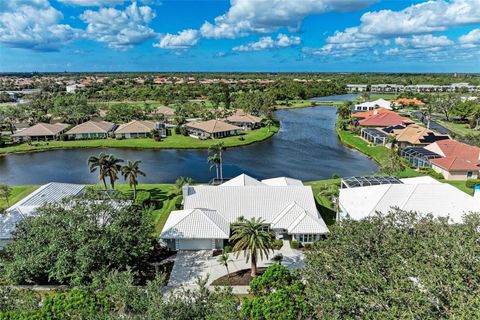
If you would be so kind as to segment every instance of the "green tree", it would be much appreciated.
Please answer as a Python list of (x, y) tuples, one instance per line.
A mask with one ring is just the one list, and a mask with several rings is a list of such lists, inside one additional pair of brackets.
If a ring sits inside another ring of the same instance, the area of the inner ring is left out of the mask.
[(254, 277), (257, 275), (257, 266), (258, 258), (263, 259), (264, 255), (268, 259), (269, 252), (273, 250), (274, 235), (268, 230), (269, 224), (265, 223), (261, 218), (253, 218), (249, 220), (244, 219), (240, 221), (240, 220), (232, 224), (232, 235), (229, 240), (234, 243), (232, 250), (236, 255), (237, 259), (240, 254), (243, 251), (246, 261), (251, 261), (251, 276)]
[(12, 193), (12, 188), (6, 184), (4, 183), (0, 183), (0, 196), (4, 198), (6, 202), (7, 206), (10, 206), (9, 200)]
[(139, 175), (146, 176), (144, 172), (140, 170), (139, 166), (141, 162), (141, 161), (137, 160), (133, 162), (129, 160), (125, 166), (121, 167), (121, 171), (125, 180), (128, 181), (130, 188), (133, 188), (133, 196), (134, 200), (136, 198), (136, 194), (138, 182), (138, 177)]
[(275, 264), (266, 269), (264, 274), (253, 279), (250, 283), (250, 294), (254, 297), (248, 297), (242, 302), (241, 314), (242, 318), (251, 319), (263, 319), (270, 320), (283, 319), (287, 320), (292, 319), (311, 319), (312, 309), (305, 297), (305, 286), (302, 282), (298, 273), (292, 273), (285, 267), (279, 264)]
[(230, 274), (228, 264), (233, 261), (233, 260), (229, 258), (229, 253), (224, 251), (223, 251), (221, 255), (218, 257), (217, 261), (226, 268), (227, 272), (227, 278), (230, 279)]
[(436, 109), (444, 115), (446, 121), (450, 121), (450, 116), (453, 111), (461, 102), (461, 101), (458, 95), (454, 94), (449, 94), (445, 95), (436, 95), (433, 101), (433, 103)]
[(113, 270), (125, 270), (130, 267), (134, 271), (144, 269), (146, 262), (152, 251), (152, 245), (154, 241), (154, 230), (150, 212), (121, 203), (116, 206), (112, 206), (112, 199), (100, 200), (96, 197), (88, 194), (81, 198), (66, 199), (62, 203), (50, 204), (45, 205), (38, 209), (38, 215), (28, 217), (17, 224), (13, 239), (6, 247), (6, 255), (3, 268), (3, 273), (6, 279), (15, 284), (32, 283), (44, 283), (48, 281), (52, 283), (80, 284), (90, 282), (96, 273), (103, 273)]
[(118, 158), (117, 159), (115, 155), (109, 155), (105, 158), (104, 169), (105, 175), (109, 177), (112, 189), (115, 189), (115, 182), (118, 178), (118, 173), (121, 172), (122, 167), (121, 164), (125, 161), (123, 160)]
[(351, 101), (347, 101), (349, 102), (345, 102), (345, 103), (338, 107), (336, 112), (339, 117), (346, 120), (351, 118), (350, 117), (352, 112), (352, 108), (353, 102)]
[(96, 171), (98, 168), (99, 174), (98, 179), (103, 182), (103, 184), (106, 191), (107, 187), (106, 179), (107, 175), (105, 168), (106, 170), (107, 157), (108, 156), (103, 153), (99, 153), (98, 157), (93, 155), (88, 158), (87, 163), (89, 167), (90, 172), (92, 173)]
[(479, 107), (480, 106), (477, 106), (475, 101), (466, 101), (462, 103), (460, 103), (453, 108), (452, 113), (454, 115), (460, 118), (461, 121), (465, 121), (472, 116)]
[(388, 156), (381, 162), (380, 167), (380, 171), (386, 174), (390, 175), (394, 175), (404, 170), (404, 165), (403, 165), (400, 157), (397, 153), (392, 151), (393, 152), (389, 152)]
[(307, 284), (305, 297), (314, 308), (314, 318), (325, 319), (473, 319), (479, 316), (478, 305), (480, 301), (480, 269), (478, 237), (479, 214), (466, 215), (463, 224), (451, 224), (444, 218), (438, 219), (413, 212), (393, 210), (390, 212), (372, 216), (360, 221), (346, 220), (329, 227), (330, 232), (326, 240), (317, 242), (306, 255), (305, 280)]
[(177, 178), (175, 182), (174, 187), (170, 192), (170, 195), (174, 196), (178, 196), (182, 194), (182, 189), (184, 185), (192, 185), (193, 183), (193, 179), (188, 177), (184, 177), (182, 176), (178, 178)]
[(223, 181), (223, 158), (224, 144), (223, 142), (219, 142), (211, 145), (208, 150), (208, 157), (207, 159), (209, 164), (216, 169), (216, 179), (222, 181)]

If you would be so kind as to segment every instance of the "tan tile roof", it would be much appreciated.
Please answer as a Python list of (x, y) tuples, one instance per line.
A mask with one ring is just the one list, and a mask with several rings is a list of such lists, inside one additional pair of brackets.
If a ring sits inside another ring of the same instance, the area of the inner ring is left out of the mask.
[(65, 130), (68, 126), (67, 124), (58, 123), (56, 124), (39, 123), (33, 126), (22, 130), (12, 135), (12, 137), (38, 136), (53, 136), (58, 134)]
[(121, 125), (115, 130), (115, 134), (136, 133), (148, 133), (153, 129), (155, 128), (155, 123), (151, 121), (145, 121), (133, 120), (133, 121)]
[(88, 121), (83, 123), (76, 126), (70, 130), (65, 133), (68, 134), (78, 134), (99, 133), (107, 133), (113, 129), (114, 125), (114, 123), (103, 121)]
[(227, 121), (234, 122), (251, 123), (255, 124), (256, 123), (260, 123), (262, 118), (251, 115), (240, 110), (237, 110), (234, 114), (226, 118)]
[(213, 133), (230, 131), (235, 130), (241, 130), (241, 128), (237, 126), (233, 125), (230, 124), (220, 120), (214, 120), (216, 119), (212, 120), (197, 122), (191, 122), (186, 124), (187, 127), (197, 129), (204, 131), (208, 133)]
[(398, 141), (401, 142), (407, 142), (413, 144), (420, 144), (424, 143), (421, 140), (425, 137), (429, 135), (436, 135), (434, 132), (424, 127), (422, 127), (418, 125), (410, 125), (403, 129), (394, 130), (393, 133)]
[(155, 111), (156, 114), (164, 114), (166, 116), (171, 116), (175, 115), (175, 110), (171, 108), (164, 106), (159, 106)]

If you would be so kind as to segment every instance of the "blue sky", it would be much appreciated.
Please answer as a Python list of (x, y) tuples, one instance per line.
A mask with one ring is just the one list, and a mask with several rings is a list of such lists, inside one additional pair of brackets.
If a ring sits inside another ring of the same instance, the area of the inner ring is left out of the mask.
[(290, 71), (321, 72), (335, 71), (436, 72), (480, 72), (480, 0), (441, 0), (421, 1), (397, 0), (152, 0), (0, 0), (0, 72), (42, 71), (261, 71), (284, 72)]

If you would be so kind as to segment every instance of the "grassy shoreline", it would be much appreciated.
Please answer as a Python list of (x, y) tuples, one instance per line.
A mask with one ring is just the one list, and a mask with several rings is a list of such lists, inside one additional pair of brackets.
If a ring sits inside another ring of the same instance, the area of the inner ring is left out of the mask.
[(246, 131), (244, 135), (228, 137), (220, 139), (199, 140), (188, 136), (179, 135), (174, 133), (161, 141), (157, 142), (150, 138), (130, 139), (125, 139), (121, 140), (111, 139), (84, 140), (70, 141), (65, 141), (35, 142), (31, 145), (25, 144), (16, 145), (0, 148), (0, 156), (10, 154), (38, 152), (53, 150), (72, 149), (103, 148), (147, 149), (206, 149), (213, 144), (220, 141), (224, 142), (225, 147), (235, 147), (244, 146), (265, 140), (270, 138), (279, 131), (279, 127), (273, 126), (269, 129), (265, 127), (256, 130)]

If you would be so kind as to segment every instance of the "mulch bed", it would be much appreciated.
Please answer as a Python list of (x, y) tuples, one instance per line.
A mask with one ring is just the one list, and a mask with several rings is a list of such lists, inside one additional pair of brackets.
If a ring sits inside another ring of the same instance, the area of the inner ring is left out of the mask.
[[(241, 270), (230, 274), (229, 278), (228, 275), (223, 276), (217, 279), (212, 282), (212, 285), (223, 286), (248, 286), (250, 282), (253, 278), (251, 276), (251, 270), (249, 269), (244, 269), (246, 270)], [(265, 268), (257, 268), (257, 276), (261, 275), (267, 269)]]

